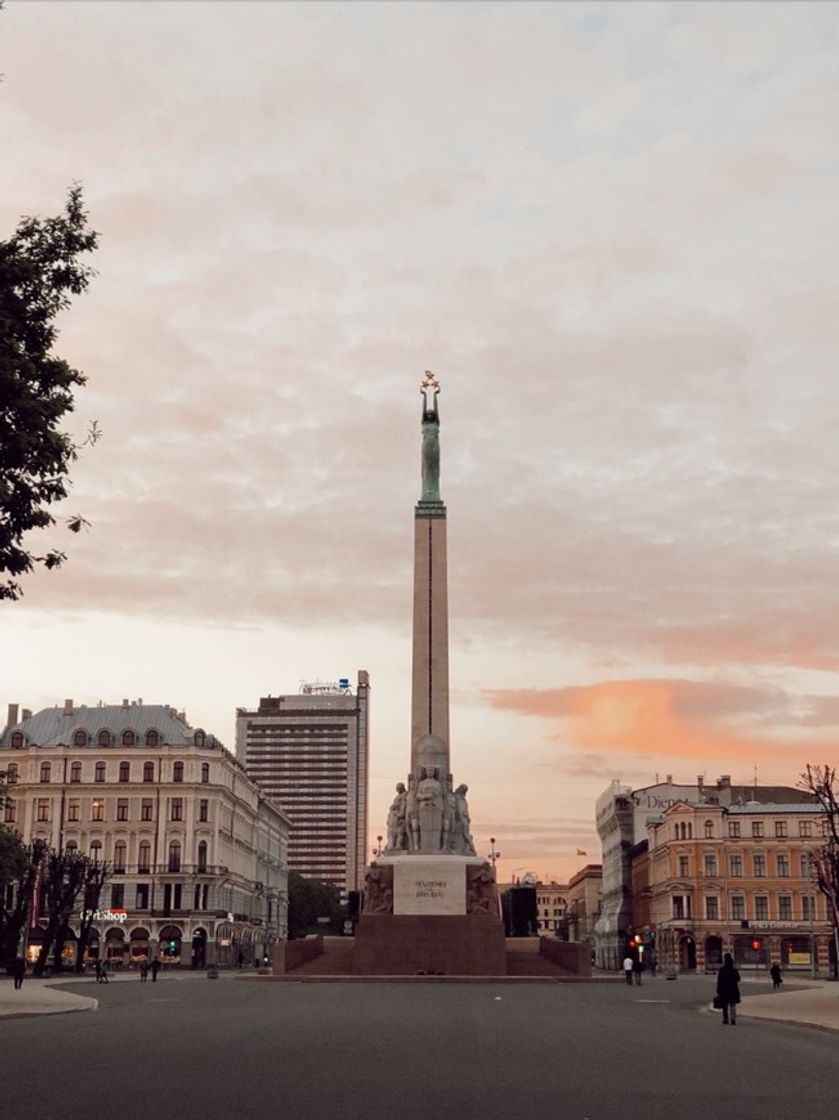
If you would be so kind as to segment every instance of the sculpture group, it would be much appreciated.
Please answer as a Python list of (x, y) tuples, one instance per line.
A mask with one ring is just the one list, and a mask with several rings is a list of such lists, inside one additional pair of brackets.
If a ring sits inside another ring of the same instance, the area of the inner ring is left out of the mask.
[(475, 850), (470, 828), (470, 817), (466, 795), (468, 788), (464, 783), (450, 791), (450, 776), (440, 777), (438, 767), (424, 766), (417, 768), (417, 773), (409, 776), (407, 789), (404, 783), (399, 782), (387, 816), (387, 846), (384, 854), (391, 855), (402, 853), (443, 853), (475, 856)]

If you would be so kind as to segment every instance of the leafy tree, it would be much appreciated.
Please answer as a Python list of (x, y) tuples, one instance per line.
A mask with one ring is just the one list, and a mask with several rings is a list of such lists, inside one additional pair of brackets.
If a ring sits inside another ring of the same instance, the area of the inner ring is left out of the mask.
[(44, 856), (44, 846), (38, 842), (27, 846), (18, 833), (0, 826), (0, 961), (7, 967), (15, 957)]
[(79, 925), (79, 933), (75, 971), (81, 973), (84, 968), (84, 958), (94, 920), (94, 913), (99, 907), (102, 891), (110, 875), (111, 864), (86, 857), (82, 890), (83, 905)]
[(308, 933), (322, 932), (327, 923), (322, 923), (317, 920), (323, 917), (329, 918), (329, 925), (333, 926), (340, 918), (340, 902), (338, 889), (334, 886), (319, 880), (305, 878), (297, 873), (291, 872), (289, 876), (288, 889), (288, 939), (304, 936)]
[[(97, 247), (98, 234), (88, 228), (79, 185), (70, 190), (63, 214), (48, 219), (23, 217), (11, 239), (0, 242), (0, 572), (10, 577), (0, 584), (0, 599), (18, 599), (22, 593), (17, 577), (32, 570), (37, 562), (50, 569), (61, 564), (66, 555), (56, 549), (37, 556), (24, 545), (23, 537), (29, 530), (47, 527), (56, 520), (46, 507), (68, 495), (68, 467), (77, 458), (80, 445), (58, 427), (64, 416), (74, 408), (72, 389), (85, 383), (85, 376), (51, 351), (57, 335), (54, 319), (71, 304), (70, 296), (84, 292), (94, 271), (79, 258)], [(76, 533), (88, 523), (77, 515), (65, 522)], [(100, 434), (95, 423), (84, 443), (95, 443)]]

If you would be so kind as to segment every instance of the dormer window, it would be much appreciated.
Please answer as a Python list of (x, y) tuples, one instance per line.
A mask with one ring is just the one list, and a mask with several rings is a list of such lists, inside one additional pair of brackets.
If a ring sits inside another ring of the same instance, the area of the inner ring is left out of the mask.
[(75, 746), (83, 746), (87, 745), (88, 739), (86, 732), (80, 729), (74, 733), (73, 742)]
[(150, 730), (146, 732), (145, 740), (147, 746), (158, 746), (160, 741), (159, 734), (156, 730)]
[(106, 730), (102, 730), (98, 733), (97, 744), (102, 747), (109, 747), (112, 741), (110, 732)]
[(24, 735), (20, 732), (14, 732), (11, 737), (11, 747), (14, 749), (21, 749), (24, 745)]
[(126, 746), (133, 746), (136, 742), (136, 737), (134, 732), (130, 729), (123, 732), (122, 737), (122, 744)]

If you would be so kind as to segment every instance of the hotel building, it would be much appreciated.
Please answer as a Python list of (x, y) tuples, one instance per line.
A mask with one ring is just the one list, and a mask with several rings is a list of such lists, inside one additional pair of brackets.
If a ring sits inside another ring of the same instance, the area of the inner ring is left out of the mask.
[(361, 890), (367, 852), (369, 747), (369, 678), (366, 670), (359, 670), (355, 695), (346, 677), (335, 683), (305, 683), (298, 694), (262, 697), (256, 710), (237, 708), (236, 731), (237, 754), (248, 774), (267, 795), (280, 801), (290, 820), (289, 871), (331, 883), (342, 891)]

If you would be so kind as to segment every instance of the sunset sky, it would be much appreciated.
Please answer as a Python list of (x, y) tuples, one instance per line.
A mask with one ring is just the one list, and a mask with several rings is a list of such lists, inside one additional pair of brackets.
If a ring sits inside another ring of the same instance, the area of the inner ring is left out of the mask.
[(136, 698), (174, 705), (233, 748), (235, 709), (314, 680), (370, 671), (372, 690), (371, 839), (383, 831), (387, 805), (409, 766), (413, 506), (420, 494), (420, 377), (430, 368), (441, 380), (442, 495), (448, 506), (453, 775), (467, 784), (479, 854), (496, 838), (502, 879), (517, 870), (560, 879), (599, 856), (593, 801), (614, 777), (638, 787), (664, 777), (794, 782), (807, 761), (839, 762), (839, 248), (839, 6), (832, 4), (9, 3), (0, 15), (0, 239), (26, 214), (56, 214), (77, 179), (101, 241), (92, 287), (61, 318), (58, 352), (89, 375), (70, 425), (79, 436), (94, 418), (104, 435), (76, 464), (66, 514), (83, 514), (92, 529), (76, 538), (59, 527), (30, 541), (69, 553), (63, 569), (27, 578), (23, 601), (1, 607), (0, 700), (32, 707)]

